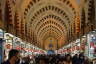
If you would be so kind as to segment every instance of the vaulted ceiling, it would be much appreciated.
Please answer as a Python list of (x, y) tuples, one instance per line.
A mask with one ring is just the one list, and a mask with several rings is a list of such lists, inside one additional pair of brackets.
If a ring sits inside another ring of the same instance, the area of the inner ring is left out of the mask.
[[(71, 39), (72, 40), (75, 39), (76, 35), (76, 33), (77, 35), (80, 29), (80, 15), (79, 6), (76, 1), (77, 0), (15, 0), (17, 1), (13, 0), (14, 1), (8, 0), (4, 0), (6, 5), (5, 5), (7, 12), (5, 13), (9, 12), (6, 17), (10, 17), (11, 19), (11, 21), (9, 20), (11, 23), (10, 22), (10, 27), (14, 26), (12, 27), (16, 28), (17, 26), (17, 28), (14, 33), (9, 29), (12, 33), (16, 35), (29, 42), (35, 45), (44, 49), (49, 49), (49, 45), (52, 44), (54, 49), (57, 49), (69, 43)], [(14, 32), (14, 29), (13, 30)]]
[(50, 39), (49, 42), (49, 43), (47, 46), (46, 43), (47, 45), (46, 40), (51, 37), (52, 38), (56, 40), (57, 42), (58, 40), (57, 44), (56, 43), (52, 45), (55, 47), (56, 47), (56, 46), (58, 43), (58, 47), (60, 47), (65, 44), (68, 44), (69, 41), (67, 40), (69, 40), (72, 33), (74, 34), (76, 32), (72, 31), (75, 30), (75, 22), (77, 17), (79, 17), (78, 5), (77, 5), (75, 0), (33, 0), (29, 1), (24, 10), (24, 19), (26, 23), (28, 28), (30, 27), (35, 33), (38, 38), (37, 39), (39, 38), (41, 43), (40, 45), (44, 48), (46, 49), (46, 46), (48, 49), (49, 44), (51, 44), (53, 43), (50, 43)]

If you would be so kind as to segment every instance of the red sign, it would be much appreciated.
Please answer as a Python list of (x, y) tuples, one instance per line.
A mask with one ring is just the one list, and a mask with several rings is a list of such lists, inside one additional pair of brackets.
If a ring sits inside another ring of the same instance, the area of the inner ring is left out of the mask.
[(21, 47), (19, 46), (16, 47), (17, 50), (21, 50)]

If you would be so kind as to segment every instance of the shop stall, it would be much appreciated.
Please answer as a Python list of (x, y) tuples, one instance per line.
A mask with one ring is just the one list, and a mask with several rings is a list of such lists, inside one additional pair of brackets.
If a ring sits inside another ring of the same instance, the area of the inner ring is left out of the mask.
[(21, 56), (23, 57), (25, 55), (26, 51), (26, 48), (25, 50), (26, 46), (26, 43), (25, 42), (21, 42)]
[(88, 55), (91, 59), (92, 58), (96, 57), (96, 30), (89, 32), (87, 35), (88, 49)]
[(14, 41), (13, 45), (13, 49), (21, 50), (21, 39), (17, 37), (14, 37), (13, 41)]
[(74, 54), (76, 54), (80, 53), (80, 47), (81, 47), (80, 43), (80, 39), (77, 39), (75, 42), (74, 48), (75, 46)]
[(9, 33), (5, 33), (4, 36), (5, 41), (4, 44), (4, 49), (6, 57), (6, 61), (8, 59), (8, 55), (9, 51), (13, 48), (13, 40), (14, 36), (13, 35)]

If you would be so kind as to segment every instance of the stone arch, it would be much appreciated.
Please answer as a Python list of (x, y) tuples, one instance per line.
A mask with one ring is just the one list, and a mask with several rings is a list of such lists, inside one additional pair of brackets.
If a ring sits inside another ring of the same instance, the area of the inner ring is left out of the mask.
[(89, 25), (91, 30), (92, 30), (96, 27), (96, 23), (94, 22), (95, 20), (95, 5), (94, 7), (95, 3), (94, 5), (94, 0), (89, 0), (88, 9), (88, 21), (89, 21), (88, 25)]
[(10, 9), (12, 9), (10, 5), (10, 1), (8, 0), (7, 0), (5, 4), (5, 16), (4, 14), (5, 18), (4, 16), (5, 20), (6, 25), (5, 23), (6, 27), (6, 31), (8, 32), (12, 32), (10, 30), (10, 26), (12, 28), (13, 27), (12, 16), (12, 10)]
[(3, 30), (4, 25), (2, 19), (2, 14), (1, 3), (0, 4), (0, 28), (2, 28)]

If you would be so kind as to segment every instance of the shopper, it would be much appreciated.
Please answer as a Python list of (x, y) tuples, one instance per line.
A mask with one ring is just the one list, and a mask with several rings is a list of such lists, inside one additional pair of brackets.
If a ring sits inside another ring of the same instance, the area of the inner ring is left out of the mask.
[(75, 54), (72, 59), (72, 64), (79, 64), (79, 55), (77, 54)]
[[(8, 60), (0, 64), (18, 64), (20, 63), (17, 61), (21, 58), (19, 58), (20, 56), (19, 51), (15, 49), (12, 49), (9, 51)], [(17, 63), (17, 62), (18, 62), (18, 63)]]
[(65, 60), (66, 61), (62, 63), (64, 64), (72, 64), (72, 58), (70, 54), (67, 54)]
[(84, 59), (85, 61), (84, 54), (83, 52), (79, 54), (79, 64), (84, 64)]
[(90, 64), (89, 59), (86, 55), (84, 58), (84, 64)]

